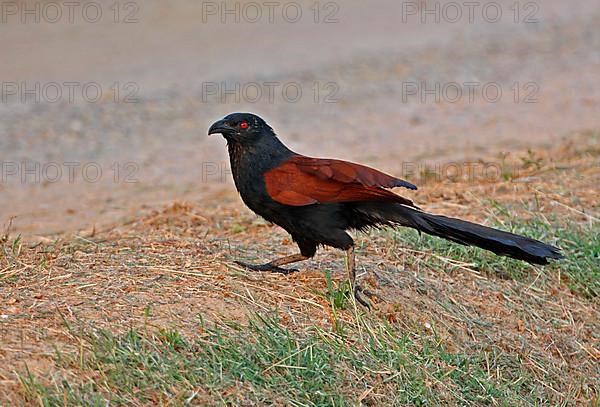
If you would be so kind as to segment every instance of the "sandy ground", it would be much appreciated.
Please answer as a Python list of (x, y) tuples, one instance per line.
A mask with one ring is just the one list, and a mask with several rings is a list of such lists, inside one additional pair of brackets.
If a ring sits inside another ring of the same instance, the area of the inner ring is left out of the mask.
[[(595, 2), (538, 1), (537, 23), (524, 23), (529, 12), (522, 3), (517, 24), (510, 2), (500, 2), (504, 14), (498, 23), (490, 23), (477, 11), (471, 24), (466, 16), (451, 24), (446, 13), (437, 24), (431, 16), (424, 24), (418, 14), (403, 17), (402, 2), (389, 1), (367, 2), (351, 0), (338, 3), (333, 23), (322, 22), (334, 10), (321, 3), (318, 24), (308, 2), (300, 2), (304, 14), (298, 23), (289, 23), (276, 11), (273, 24), (265, 17), (256, 23), (227, 21), (203, 14), (202, 3), (182, 0), (173, 2), (137, 1), (137, 10), (121, 10), (117, 24), (108, 2), (101, 2), (104, 17), (97, 23), (88, 23), (76, 12), (73, 24), (62, 18), (58, 23), (22, 21), (20, 15), (4, 15), (0, 25), (3, 91), (0, 107), (0, 159), (3, 163), (0, 190), (0, 222), (6, 224), (12, 219), (12, 231), (30, 238), (104, 227), (177, 199), (201, 203), (214, 198), (217, 191), (231, 187), (224, 140), (205, 136), (211, 122), (232, 111), (253, 111), (263, 116), (290, 146), (305, 154), (353, 159), (401, 175), (404, 162), (432, 162), (477, 157), (479, 151), (503, 151), (551, 144), (568, 133), (600, 128), (600, 32), (600, 5)], [(76, 93), (73, 103), (63, 98), (57, 103), (22, 101), (6, 89), (7, 83), (25, 83), (28, 89), (49, 84), (66, 82), (97, 83), (105, 96), (92, 104)], [(249, 94), (222, 102), (218, 96), (206, 97), (206, 83), (227, 84), (228, 89), (253, 83), (278, 82), (273, 101), (264, 95), (254, 104)], [(422, 101), (420, 95), (405, 95), (408, 82), (433, 88), (453, 83), (463, 84), (463, 95), (454, 102), (452, 93)], [(280, 94), (282, 86), (294, 82), (304, 91), (300, 101), (293, 103)], [(497, 103), (484, 100), (481, 86), (492, 83), (503, 91)], [(471, 103), (464, 83), (480, 83)], [(136, 103), (123, 103), (124, 97), (134, 88)], [(65, 163), (76, 162), (72, 183)], [(115, 103), (110, 87), (117, 82), (120, 93)], [(137, 22), (126, 24), (121, 21), (132, 11)], [(24, 175), (22, 162), (40, 176)], [(332, 89), (337, 90), (332, 103), (323, 102)], [(316, 101), (312, 86), (316, 83), (321, 90)], [(515, 101), (515, 82), (520, 91)]]
[[(96, 380), (100, 392), (111, 398), (121, 391), (102, 382), (113, 365), (103, 370), (79, 367), (94, 359), (87, 351), (89, 344), (76, 334), (102, 328), (119, 334), (129, 329), (176, 329), (188, 338), (206, 338), (205, 321), (220, 327), (232, 322), (245, 325), (253, 315), (277, 314), (291, 332), (309, 333), (316, 327), (335, 333), (338, 318), (351, 330), (361, 318), (389, 323), (386, 327), (415, 340), (407, 355), (420, 348), (429, 337), (450, 351), (484, 356), (492, 383), (507, 383), (526, 399), (499, 400), (496, 404), (529, 405), (535, 401), (549, 405), (593, 405), (598, 396), (600, 314), (599, 299), (570, 291), (569, 266), (525, 267), (517, 278), (505, 265), (484, 260), (477, 254), (456, 258), (450, 250), (432, 250), (423, 238), (420, 246), (411, 245), (387, 231), (356, 235), (359, 279), (375, 295), (371, 312), (335, 309), (327, 296), (325, 270), (330, 270), (337, 285), (346, 280), (342, 252), (323, 248), (316, 257), (298, 266), (303, 271), (286, 276), (272, 273), (249, 273), (232, 262), (237, 259), (262, 261), (295, 251), (295, 246), (281, 228), (265, 223), (246, 210), (232, 191), (224, 191), (205, 205), (176, 202), (106, 232), (41, 243), (22, 243), (0, 236), (0, 284), (0, 392), (0, 404), (19, 405), (42, 404), (41, 399), (29, 393), (17, 377), (27, 369), (45, 386), (69, 382), (71, 386)], [(579, 228), (598, 220), (597, 187), (600, 177), (600, 149), (595, 138), (583, 134), (548, 150), (540, 149), (543, 165), (536, 182), (514, 182), (460, 181), (457, 185), (430, 180), (416, 192), (416, 203), (441, 213), (481, 222), (512, 222), (494, 210), (488, 199), (495, 199), (517, 219), (550, 219)], [(204, 394), (207, 405), (214, 405), (218, 393), (186, 383), (168, 394), (186, 394), (193, 389)], [(449, 387), (453, 382), (444, 375), (432, 389), (449, 398), (448, 405), (468, 405), (450, 397)], [(374, 402), (362, 405), (390, 405), (392, 391), (378, 390)], [(341, 391), (354, 402), (365, 389), (353, 382)], [(572, 244), (565, 238), (558, 242), (568, 254), (570, 263), (583, 256), (572, 252)], [(225, 392), (239, 392), (241, 406), (248, 389), (241, 380)], [(138, 397), (165, 397), (157, 388), (145, 388)], [(377, 377), (365, 380), (372, 389), (386, 378), (376, 369)], [(587, 289), (598, 290), (598, 283), (590, 277)], [(427, 368), (438, 364), (428, 359), (419, 359)], [(131, 405), (151, 405), (134, 397)], [(588, 272), (596, 277), (590, 256)], [(346, 374), (360, 382), (364, 375)], [(471, 405), (494, 405), (480, 400)], [(460, 376), (471, 377), (470, 368)], [(524, 265), (512, 262), (517, 271)], [(347, 340), (359, 347), (362, 341)]]

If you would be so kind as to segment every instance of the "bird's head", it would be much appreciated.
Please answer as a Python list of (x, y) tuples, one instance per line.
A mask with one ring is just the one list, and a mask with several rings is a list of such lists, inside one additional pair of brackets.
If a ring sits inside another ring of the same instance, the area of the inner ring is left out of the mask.
[(265, 136), (275, 136), (272, 129), (263, 119), (256, 115), (249, 113), (232, 113), (211, 125), (208, 131), (208, 135), (220, 133), (223, 137), (232, 142), (249, 143), (253, 143), (258, 141)]

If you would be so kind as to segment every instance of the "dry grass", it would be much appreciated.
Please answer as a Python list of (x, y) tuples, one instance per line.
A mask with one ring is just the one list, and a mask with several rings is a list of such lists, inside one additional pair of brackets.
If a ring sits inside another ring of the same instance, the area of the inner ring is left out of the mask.
[[(600, 311), (598, 297), (575, 284), (579, 274), (568, 274), (560, 264), (547, 268), (527, 266), (509, 259), (496, 264), (489, 255), (448, 245), (438, 247), (417, 238), (412, 245), (403, 241), (407, 234), (385, 231), (358, 236), (358, 267), (369, 288), (377, 293), (374, 311), (366, 312), (344, 298), (343, 254), (327, 248), (303, 266), (303, 272), (287, 276), (247, 272), (234, 265), (233, 259), (267, 259), (296, 249), (284, 232), (253, 216), (232, 193), (212, 198), (204, 204), (177, 203), (111, 230), (35, 243), (5, 235), (0, 256), (0, 400), (9, 404), (30, 403), (53, 404), (50, 394), (63, 394), (68, 405), (64, 383), (94, 383), (97, 394), (120, 393), (113, 379), (107, 378), (98, 360), (100, 329), (120, 338), (133, 328), (156, 348), (182, 340), (177, 356), (189, 361), (199, 349), (184, 344), (215, 340), (219, 335), (232, 336), (227, 346), (244, 346), (234, 340), (260, 341), (262, 328), (252, 331), (258, 314), (292, 335), (296, 345), (313, 338), (306, 349), (296, 349), (284, 359), (313, 348), (349, 356), (342, 362), (325, 359), (340, 382), (323, 385), (341, 397), (335, 403), (383, 405), (408, 402), (402, 392), (414, 391), (434, 403), (467, 404), (561, 404), (598, 403)], [(427, 210), (510, 227), (516, 218), (548, 225), (547, 240), (555, 241), (559, 227), (578, 227), (584, 240), (598, 233), (598, 186), (600, 182), (600, 148), (596, 133), (569, 138), (563, 145), (531, 153), (511, 155), (525, 165), (537, 165), (535, 183), (511, 182), (511, 173), (504, 174), (507, 181), (491, 183), (484, 180), (449, 182), (423, 180), (415, 201)], [(301, 405), (297, 395), (277, 396), (265, 383), (237, 378), (225, 388), (208, 387), (201, 377), (172, 382), (168, 388), (145, 389), (126, 395), (120, 402), (136, 404), (165, 403), (172, 397), (180, 403), (273, 402)], [(386, 364), (376, 357), (369, 369), (360, 368), (361, 355), (352, 349), (364, 352), (365, 361), (386, 347), (409, 359), (407, 371), (389, 368), (371, 372), (372, 367)], [(273, 359), (261, 368), (264, 377), (279, 369), (294, 370), (274, 354)], [(592, 248), (588, 263), (593, 265), (591, 284), (598, 284), (598, 248)], [(157, 332), (176, 332), (167, 342)], [(328, 285), (326, 270), (330, 270), (334, 281)], [(389, 335), (407, 340), (397, 344)]]

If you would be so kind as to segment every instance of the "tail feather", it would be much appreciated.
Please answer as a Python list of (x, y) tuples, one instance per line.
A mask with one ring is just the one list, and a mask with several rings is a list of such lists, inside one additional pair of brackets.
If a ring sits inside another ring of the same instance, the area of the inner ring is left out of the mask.
[(462, 220), (439, 215), (435, 215), (402, 205), (369, 205), (366, 211), (359, 209), (360, 212), (381, 224), (397, 224), (414, 228), (425, 233), (465, 245), (478, 247), (491, 251), (496, 254), (526, 261), (533, 264), (548, 264), (549, 259), (557, 260), (563, 258), (558, 248), (533, 239)]
[(413, 215), (423, 227), (423, 231), (432, 235), (452, 240), (467, 245), (473, 245), (493, 252), (497, 254), (514, 258), (537, 264), (547, 264), (549, 259), (558, 259), (563, 258), (558, 248), (533, 239), (454, 218), (424, 213), (415, 211)]

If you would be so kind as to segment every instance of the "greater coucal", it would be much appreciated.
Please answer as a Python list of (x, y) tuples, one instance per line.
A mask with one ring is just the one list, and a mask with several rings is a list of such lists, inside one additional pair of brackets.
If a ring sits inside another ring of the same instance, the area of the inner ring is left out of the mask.
[(286, 230), (299, 247), (300, 253), (271, 261), (265, 264), (255, 265), (238, 262), (242, 266), (255, 271), (268, 271), (286, 274), (296, 270), (284, 268), (280, 266), (308, 259), (314, 256), (319, 245), (330, 246), (347, 251), (347, 267), (350, 281), (357, 300), (364, 305), (369, 305), (359, 294), (360, 288), (355, 285), (355, 264), (352, 238), (346, 230), (364, 230), (371, 227), (404, 226), (465, 245), (474, 245), (498, 254), (536, 264), (547, 264), (549, 259), (561, 259), (560, 249), (536, 240), (458, 219), (426, 213), (414, 205), (412, 201), (391, 192), (389, 188), (400, 187), (417, 190), (413, 184), (362, 165), (334, 159), (311, 158), (293, 152), (280, 141), (271, 127), (261, 117), (248, 113), (233, 113), (216, 122), (210, 127), (208, 134), (221, 133), (227, 141), (232, 173), (236, 187), (246, 205), (254, 212)]

